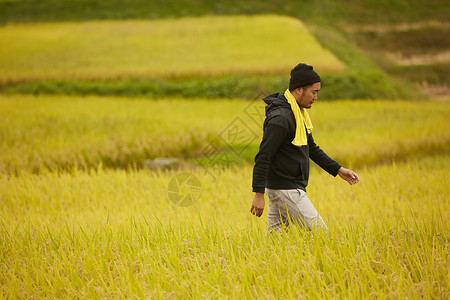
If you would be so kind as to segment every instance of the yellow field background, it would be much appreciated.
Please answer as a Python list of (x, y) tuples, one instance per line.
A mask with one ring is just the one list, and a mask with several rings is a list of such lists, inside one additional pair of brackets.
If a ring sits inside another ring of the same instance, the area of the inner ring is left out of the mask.
[(328, 50), (322, 47), (299, 20), (289, 17), (271, 15), (251, 16), (235, 16), (188, 18), (182, 18), (174, 20), (151, 20), (105, 21), (17, 24), (0, 27), (0, 39), (2, 43), (0, 50), (0, 81), (19, 81), (35, 79), (116, 79), (134, 77), (157, 78), (201, 77), (242, 74), (253, 75), (286, 75), (301, 56), (322, 72), (335, 72), (343, 70), (345, 66)]
[[(105, 167), (116, 167), (141, 166), (144, 160), (159, 157), (197, 157), (211, 142), (220, 145), (222, 151), (227, 151), (226, 146), (219, 136), (236, 118), (240, 118), (249, 129), (243, 132), (245, 138), (251, 142), (245, 154), (246, 160), (253, 160), (262, 136), (262, 124), (264, 116), (264, 102), (260, 99), (253, 101), (213, 99), (188, 100), (180, 98), (167, 98), (156, 101), (115, 97), (45, 96), (16, 96), (0, 96), (0, 116), (3, 121), (0, 125), (2, 143), (0, 147), (0, 172), (10, 174), (22, 171), (38, 171), (42, 169), (95, 168), (102, 162)], [(421, 102), (380, 100), (376, 101), (360, 100), (323, 102), (318, 100), (310, 112), (314, 121), (316, 141), (334, 157), (348, 165), (363, 166), (439, 153), (448, 151), (450, 142), (449, 120), (450, 106), (445, 102)], [(255, 118), (246, 112), (256, 113)]]

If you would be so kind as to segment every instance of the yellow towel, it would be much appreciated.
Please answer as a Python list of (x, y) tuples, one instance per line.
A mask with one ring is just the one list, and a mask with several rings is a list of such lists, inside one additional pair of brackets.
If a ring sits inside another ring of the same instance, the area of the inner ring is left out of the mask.
[(284, 94), (287, 100), (290, 105), (294, 115), (296, 122), (296, 131), (295, 136), (292, 142), (293, 145), (300, 147), (307, 144), (307, 135), (305, 129), (305, 124), (308, 133), (311, 133), (313, 126), (311, 120), (307, 111), (299, 106), (294, 96), (290, 92), (288, 88)]

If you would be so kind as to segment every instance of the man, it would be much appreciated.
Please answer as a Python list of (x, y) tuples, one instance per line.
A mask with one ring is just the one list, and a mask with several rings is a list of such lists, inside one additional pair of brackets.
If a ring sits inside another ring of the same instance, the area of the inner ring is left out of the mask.
[(306, 227), (310, 230), (320, 225), (326, 230), (326, 225), (310, 201), (306, 192), (309, 176), (309, 159), (313, 160), (318, 165), (333, 176), (339, 175), (350, 184), (356, 184), (359, 180), (358, 174), (343, 167), (327, 155), (316, 145), (312, 136), (312, 123), (307, 111), (317, 99), (317, 95), (321, 87), (321, 79), (311, 66), (301, 63), (291, 70), (289, 88), (283, 93), (277, 93), (264, 98), (266, 104), (266, 117), (263, 128), (264, 132), (258, 153), (255, 158), (255, 165), (253, 171), (253, 190), (255, 194), (250, 212), (258, 217), (262, 215), (265, 206), (264, 193), (268, 196), (269, 201), (268, 218), (270, 231), (277, 231), (283, 228), (287, 229), (291, 223)]

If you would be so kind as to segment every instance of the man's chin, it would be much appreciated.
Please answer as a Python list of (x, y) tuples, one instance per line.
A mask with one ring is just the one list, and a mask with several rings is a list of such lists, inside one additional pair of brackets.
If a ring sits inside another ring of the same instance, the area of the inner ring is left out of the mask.
[(307, 109), (311, 108), (312, 104), (313, 103), (305, 105), (300, 105), (300, 107), (303, 107), (301, 108)]

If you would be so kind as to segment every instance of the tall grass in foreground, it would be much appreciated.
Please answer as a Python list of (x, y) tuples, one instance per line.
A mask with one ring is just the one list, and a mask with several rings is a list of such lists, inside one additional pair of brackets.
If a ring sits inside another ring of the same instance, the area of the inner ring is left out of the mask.
[(180, 298), (220, 297), (243, 298), (381, 298), (448, 298), (449, 225), (448, 174), (450, 158), (446, 155), (401, 163), (357, 170), (362, 180), (357, 186), (351, 186), (322, 172), (313, 171), (309, 193), (314, 204), (329, 225), (329, 236), (292, 229), (288, 234), (267, 236), (265, 213), (261, 220), (251, 216), (249, 212), (252, 195), (250, 188), (251, 165), (224, 171), (215, 183), (206, 174), (196, 173), (202, 184), (202, 197), (194, 206), (183, 208), (174, 205), (167, 199), (167, 184), (175, 172), (116, 171), (106, 170), (66, 173), (51, 172), (38, 175), (0, 176), (0, 192), (2, 204), (0, 211), (0, 294), (8, 298), (59, 297), (77, 298), (146, 297)]
[(265, 232), (249, 224), (247, 228), (234, 228), (211, 223), (202, 227), (188, 223), (176, 225), (166, 224), (154, 226), (141, 222), (115, 228), (106, 225), (91, 233), (85, 233), (82, 229), (74, 230), (69, 227), (56, 231), (30, 228), (20, 234), (2, 224), (2, 236), (9, 242), (1, 249), (4, 263), (2, 295), (13, 298), (98, 298), (202, 298), (315, 298), (408, 298), (412, 299), (429, 298), (447, 299), (448, 295), (448, 235), (442, 234), (445, 230), (442, 219), (438, 217), (430, 225), (414, 224), (408, 227), (392, 228), (384, 224), (368, 229), (359, 225), (344, 225), (336, 229), (327, 237), (294, 230), (284, 236), (266, 236)]

